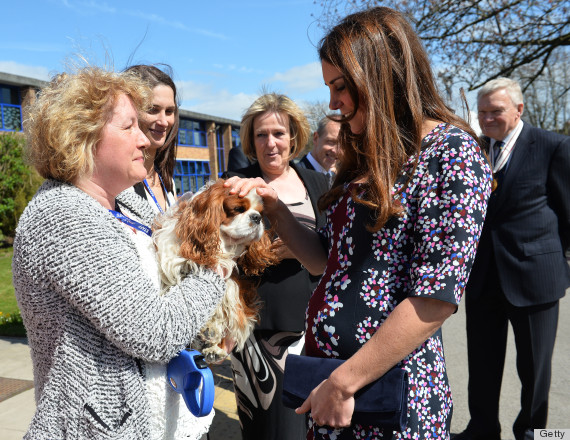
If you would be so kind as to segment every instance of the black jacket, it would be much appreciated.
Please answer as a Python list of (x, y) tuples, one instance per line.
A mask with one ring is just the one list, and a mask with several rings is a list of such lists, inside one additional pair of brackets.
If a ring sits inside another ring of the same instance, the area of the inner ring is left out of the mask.
[[(477, 253), (467, 287), (467, 295), (478, 295), (483, 288), (486, 275), (489, 271), (489, 264), (494, 261), (502, 289), (508, 301), (514, 306), (523, 307), (552, 302), (564, 296), (566, 288), (570, 285), (570, 270), (564, 254), (570, 242), (570, 137), (533, 127), (525, 123), (513, 150), (506, 173), (497, 189), (492, 193)], [(489, 148), (483, 142), (483, 148)]]

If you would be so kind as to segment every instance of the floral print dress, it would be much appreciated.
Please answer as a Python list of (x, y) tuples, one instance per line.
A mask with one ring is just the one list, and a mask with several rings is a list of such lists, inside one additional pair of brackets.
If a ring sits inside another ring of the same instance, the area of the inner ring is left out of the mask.
[[(424, 297), (459, 304), (469, 275), (483, 223), (491, 187), (491, 170), (478, 145), (470, 135), (448, 124), (440, 124), (424, 138), (415, 172), (413, 168), (415, 157), (409, 159), (393, 189), (404, 209), (402, 216), (390, 219), (382, 229), (371, 234), (366, 228), (373, 218), (370, 209), (354, 201), (350, 192), (363, 193), (363, 188), (356, 184), (347, 184), (345, 194), (327, 210), (328, 223), (321, 231), (328, 243), (329, 257), (325, 272), (311, 298), (306, 315), (306, 355), (347, 359), (366, 343), (397, 305), (408, 297)], [(447, 377), (441, 334), (439, 330), (398, 364), (407, 371), (409, 384), (407, 429), (403, 432), (384, 432), (379, 427), (354, 425), (341, 431), (315, 425), (310, 418), (308, 438), (326, 440), (355, 439), (448, 439), (452, 408), (452, 399)]]

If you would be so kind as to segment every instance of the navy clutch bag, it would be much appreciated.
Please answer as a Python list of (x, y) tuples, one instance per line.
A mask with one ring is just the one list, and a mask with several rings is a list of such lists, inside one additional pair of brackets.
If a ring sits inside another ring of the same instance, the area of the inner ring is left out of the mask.
[[(360, 390), (355, 395), (355, 409), (351, 422), (365, 426), (377, 426), (386, 430), (399, 431), (405, 431), (407, 423), (407, 401), (408, 385), (406, 371), (399, 367), (394, 367), (383, 376)], [(309, 395), (312, 390), (324, 380), (340, 365), (345, 361), (329, 358), (319, 358), (289, 354), (286, 359), (282, 399), (284, 406), (291, 408), (298, 408)]]

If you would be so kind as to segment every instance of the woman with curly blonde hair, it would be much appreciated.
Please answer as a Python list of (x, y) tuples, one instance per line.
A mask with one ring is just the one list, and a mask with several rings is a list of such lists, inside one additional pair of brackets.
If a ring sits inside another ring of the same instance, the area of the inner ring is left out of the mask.
[(138, 127), (139, 111), (148, 109), (150, 90), (136, 75), (109, 72), (95, 67), (85, 67), (74, 73), (59, 74), (43, 89), (28, 111), (25, 125), (31, 162), (46, 180), (22, 214), (16, 233), (12, 268), (15, 291), (26, 329), (34, 368), (36, 410), (25, 439), (102, 438), (140, 439), (157, 438), (192, 438), (193, 427), (184, 421), (185, 405), (173, 390), (169, 395), (164, 374), (164, 398), (161, 402), (151, 401), (146, 385), (145, 366), (149, 363), (165, 364), (189, 344), (215, 308), (226, 288), (218, 273), (207, 272), (200, 276), (188, 276), (161, 297), (158, 270), (153, 275), (149, 267), (156, 266), (150, 235), (150, 227), (154, 214), (148, 203), (132, 192), (123, 191), (145, 178), (144, 153), (150, 142)]

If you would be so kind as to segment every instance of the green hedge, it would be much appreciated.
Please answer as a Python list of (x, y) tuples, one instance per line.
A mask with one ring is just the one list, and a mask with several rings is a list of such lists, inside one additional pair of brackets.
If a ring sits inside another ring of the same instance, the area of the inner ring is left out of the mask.
[(14, 292), (12, 281), (11, 267), (12, 253), (12, 248), (2, 248), (0, 251), (0, 336), (25, 336), (26, 334)]
[(0, 133), (0, 242), (10, 241), (14, 234), (18, 219), (29, 201), (35, 193), (43, 180), (37, 173), (37, 172), (25, 163), (24, 156), (25, 137), (21, 134), (9, 133)]

